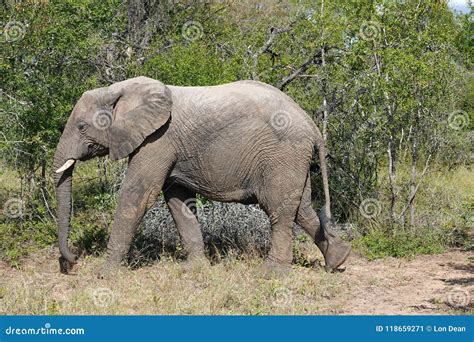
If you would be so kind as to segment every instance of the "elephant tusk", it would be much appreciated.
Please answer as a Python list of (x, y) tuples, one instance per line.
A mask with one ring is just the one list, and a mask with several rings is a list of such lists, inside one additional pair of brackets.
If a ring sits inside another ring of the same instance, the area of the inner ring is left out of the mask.
[(75, 163), (75, 159), (68, 159), (60, 168), (55, 171), (56, 173), (60, 173), (66, 170), (70, 167)]

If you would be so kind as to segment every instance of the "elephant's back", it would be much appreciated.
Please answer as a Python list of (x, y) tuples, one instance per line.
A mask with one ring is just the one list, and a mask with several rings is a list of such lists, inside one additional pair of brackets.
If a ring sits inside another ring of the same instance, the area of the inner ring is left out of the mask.
[(169, 86), (173, 95), (173, 106), (177, 116), (189, 122), (207, 123), (214, 127), (241, 123), (243, 128), (259, 127), (273, 132), (280, 138), (289, 137), (293, 135), (310, 137), (314, 135), (315, 125), (313, 121), (297, 103), (287, 95), (275, 87), (261, 82), (250, 80), (244, 80), (215, 86), (187, 87)]

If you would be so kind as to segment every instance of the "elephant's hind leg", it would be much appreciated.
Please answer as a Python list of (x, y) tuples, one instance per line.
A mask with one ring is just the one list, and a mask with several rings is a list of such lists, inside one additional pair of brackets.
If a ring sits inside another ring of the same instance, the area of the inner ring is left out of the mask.
[(164, 197), (175, 223), (183, 245), (188, 257), (188, 260), (203, 259), (205, 258), (204, 249), (204, 244), (201, 229), (197, 218), (195, 193), (177, 184), (173, 184), (169, 186), (165, 186)]
[(311, 237), (321, 251), (325, 259), (326, 267), (327, 270), (333, 270), (342, 265), (349, 255), (351, 250), (350, 244), (344, 241), (337, 236), (336, 233), (328, 229), (325, 230), (321, 227), (319, 219), (311, 204), (311, 192), (310, 177), (308, 175), (295, 222), (301, 226)]
[[(271, 245), (267, 261), (265, 264), (265, 268), (278, 273), (283, 273), (290, 270), (291, 264), (293, 258), (292, 243), (292, 228), (299, 205), (304, 184), (304, 180), (298, 184), (298, 182), (291, 184), (285, 182), (278, 176), (266, 182), (268, 191), (260, 195), (259, 203), (264, 209), (269, 217), (271, 225)], [(281, 176), (286, 173), (280, 172)]]

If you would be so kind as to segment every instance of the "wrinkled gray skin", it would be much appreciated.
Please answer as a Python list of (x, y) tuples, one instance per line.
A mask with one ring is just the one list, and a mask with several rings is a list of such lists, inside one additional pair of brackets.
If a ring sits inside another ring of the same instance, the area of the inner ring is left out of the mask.
[[(147, 77), (137, 77), (102, 88), (85, 92), (75, 106), (58, 144), (53, 164), (57, 189), (60, 259), (62, 273), (67, 273), (77, 259), (68, 246), (71, 210), (71, 183), (74, 166), (73, 161), (108, 155), (113, 160), (129, 157), (129, 161), (107, 249), (109, 254), (100, 274), (104, 274), (118, 266), (128, 251), (140, 221), (162, 190), (190, 261), (204, 258), (204, 247), (202, 235), (193, 206), (196, 193), (217, 201), (259, 204), (270, 217), (272, 230), (271, 247), (266, 266), (281, 268), (288, 267), (292, 260), (292, 222), (300, 224), (313, 239), (324, 255), (327, 269), (333, 270), (345, 261), (351, 247), (334, 234), (329, 228), (330, 206), (324, 144), (320, 131), (303, 110), (289, 97), (274, 87), (255, 81), (242, 81), (211, 87), (185, 87), (169, 86)], [(326, 203), (319, 217), (312, 208), (309, 168), (314, 148), (318, 149)]]

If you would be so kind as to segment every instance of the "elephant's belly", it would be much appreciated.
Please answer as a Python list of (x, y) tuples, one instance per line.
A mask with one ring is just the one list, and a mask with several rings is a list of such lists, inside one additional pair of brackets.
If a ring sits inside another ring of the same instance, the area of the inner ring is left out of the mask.
[(212, 200), (224, 202), (237, 202), (247, 204), (257, 203), (255, 195), (251, 188), (245, 185), (250, 183), (247, 181), (229, 177), (228, 168), (226, 173), (224, 169), (219, 172), (212, 168), (204, 170), (194, 167), (190, 170), (183, 169), (183, 165), (177, 165), (170, 175), (168, 183), (172, 184), (175, 183), (183, 186), (192, 191)]

